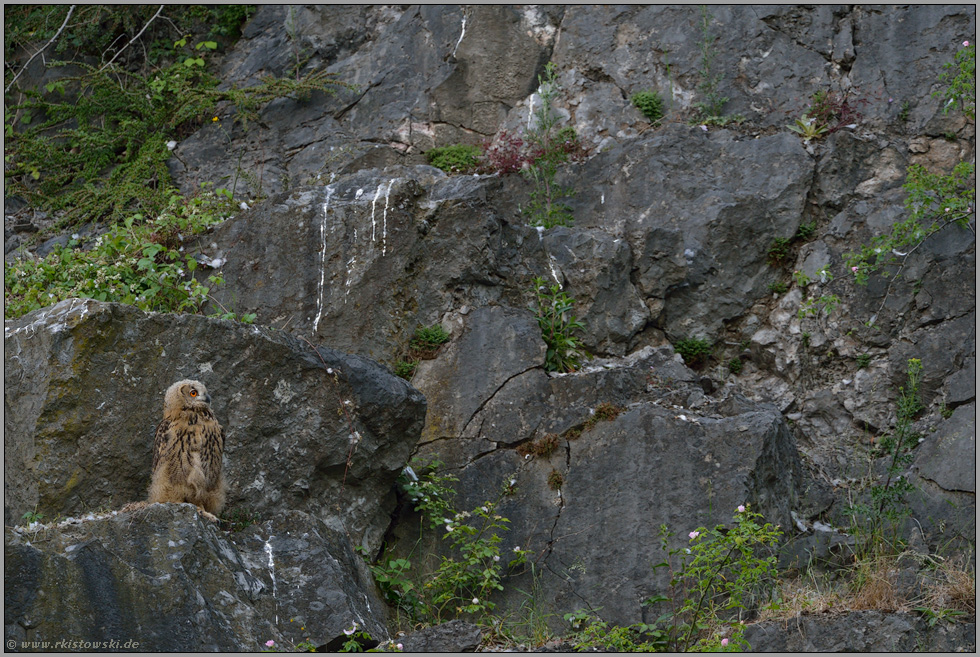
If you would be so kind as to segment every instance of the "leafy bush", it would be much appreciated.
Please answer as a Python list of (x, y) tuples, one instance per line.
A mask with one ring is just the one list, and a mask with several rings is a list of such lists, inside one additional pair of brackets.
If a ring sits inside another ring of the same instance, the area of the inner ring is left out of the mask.
[[(744, 649), (749, 646), (741, 637), (742, 625), (735, 620), (725, 621), (721, 617), (731, 610), (748, 610), (770, 595), (777, 581), (775, 548), (782, 531), (768, 523), (761, 524), (762, 516), (749, 510), (748, 505), (740, 505), (733, 518), (733, 526), (700, 527), (688, 533), (689, 548), (668, 549), (668, 539), (673, 535), (664, 524), (660, 527), (661, 547), (668, 559), (653, 566), (654, 570), (666, 567), (671, 574), (669, 595), (657, 594), (644, 601), (643, 606), (659, 606), (667, 610), (655, 623), (644, 628), (664, 649), (685, 652), (689, 650)], [(722, 639), (707, 632), (709, 627), (727, 624), (733, 633), (731, 638)]]
[(975, 121), (976, 85), (976, 46), (967, 42), (963, 42), (963, 48), (954, 54), (954, 61), (944, 64), (944, 72), (940, 74), (939, 80), (947, 87), (932, 94), (944, 100), (943, 110), (945, 114), (958, 103), (965, 114)]
[(579, 340), (572, 335), (572, 331), (584, 329), (584, 324), (569, 313), (574, 305), (574, 300), (561, 291), (561, 287), (557, 285), (548, 288), (544, 279), (539, 277), (533, 280), (536, 306), (530, 309), (536, 314), (537, 320), (547, 347), (545, 370), (557, 372), (571, 372), (577, 370), (583, 355)]
[(219, 103), (227, 102), (236, 107), (235, 119), (245, 126), (257, 117), (258, 109), (273, 99), (284, 97), (304, 97), (317, 90), (329, 94), (344, 86), (331, 74), (318, 71), (298, 80), (269, 78), (247, 89), (219, 87), (219, 80), (205, 71), (207, 53), (217, 48), (217, 42), (203, 41), (192, 47), (182, 38), (174, 44), (175, 61), (145, 74), (133, 73), (114, 63), (98, 68), (82, 62), (49, 62), (52, 67), (71, 65), (84, 72), (49, 83), (44, 91), (22, 89), (18, 102), (8, 102), (5, 111), (6, 148), (5, 161), (6, 193), (20, 195), (37, 207), (62, 213), (64, 224), (77, 225), (94, 221), (114, 223), (138, 212), (145, 217), (158, 216), (167, 206), (172, 193), (172, 180), (166, 164), (178, 139), (196, 130), (209, 117), (220, 126), (219, 118), (212, 115)]
[(644, 116), (654, 125), (658, 124), (663, 115), (663, 101), (660, 95), (655, 91), (644, 91), (635, 93), (631, 97), (632, 104), (637, 107)]
[(382, 558), (381, 563), (370, 566), (374, 576), (387, 600), (409, 614), (414, 621), (437, 622), (457, 617), (462, 614), (484, 614), (494, 609), (495, 604), (489, 599), (494, 592), (503, 589), (501, 582), (505, 566), (513, 568), (526, 562), (527, 552), (514, 547), (513, 558), (507, 563), (501, 553), (502, 533), (508, 530), (509, 520), (497, 514), (496, 510), (502, 498), (513, 490), (512, 480), (504, 488), (496, 501), (488, 501), (471, 512), (457, 512), (453, 506), (455, 475), (438, 475), (436, 469), (443, 464), (437, 461), (425, 466), (413, 463), (422, 476), (403, 473), (399, 480), (402, 489), (412, 501), (430, 530), (439, 529), (444, 531), (442, 539), (451, 541), (452, 556), (440, 556), (440, 563), (435, 571), (424, 575), (413, 573), (411, 560)]
[[(68, 298), (79, 297), (135, 305), (144, 310), (162, 312), (200, 312), (209, 297), (210, 288), (192, 276), (198, 265), (194, 257), (185, 253), (182, 244), (228, 216), (233, 210), (223, 189), (216, 192), (205, 191), (187, 202), (173, 193), (165, 211), (155, 219), (146, 222), (141, 215), (131, 215), (122, 223), (97, 238), (84, 241), (89, 248), (78, 248), (84, 240), (75, 234), (66, 247), (56, 248), (43, 260), (19, 259), (5, 264), (5, 309), (8, 320)], [(212, 286), (222, 283), (220, 276), (212, 275), (207, 279)], [(243, 316), (242, 321), (254, 321), (254, 315)]]
[(738, 375), (742, 371), (743, 367), (743, 361), (737, 357), (730, 360), (728, 364), (728, 368), (731, 373)]
[(959, 162), (948, 175), (930, 173), (920, 165), (909, 166), (904, 188), (908, 194), (905, 205), (909, 213), (908, 218), (894, 224), (891, 233), (874, 238), (870, 245), (863, 246), (860, 252), (845, 254), (848, 266), (854, 275), (857, 283), (866, 285), (870, 276), (888, 264), (897, 263), (915, 249), (930, 236), (953, 224), (968, 228), (975, 211), (975, 166), (968, 162)]
[(527, 134), (527, 141), (531, 148), (531, 155), (520, 171), (534, 184), (529, 203), (522, 209), (530, 218), (532, 225), (547, 227), (570, 225), (573, 219), (570, 208), (563, 200), (574, 195), (574, 190), (558, 185), (556, 179), (559, 167), (570, 159), (570, 154), (580, 148), (575, 131), (571, 127), (557, 128), (558, 118), (553, 110), (553, 104), (561, 90), (555, 65), (550, 61), (546, 67), (544, 76), (539, 76), (539, 90), (540, 104), (534, 113), (535, 125)]
[(919, 398), (919, 391), (923, 367), (920, 359), (912, 358), (907, 361), (906, 375), (907, 379), (906, 385), (899, 388), (899, 395), (896, 405), (896, 422), (893, 431), (883, 437), (878, 443), (879, 454), (890, 459), (883, 483), (872, 485), (870, 491), (870, 503), (853, 503), (846, 512), (851, 516), (856, 533), (859, 537), (857, 548), (860, 556), (875, 556), (882, 553), (887, 543), (886, 534), (890, 528), (893, 540), (897, 534), (899, 522), (912, 513), (907, 501), (908, 494), (916, 489), (904, 474), (913, 459), (912, 450), (918, 443), (920, 435), (913, 428), (913, 424), (923, 406)]
[(448, 173), (465, 173), (475, 170), (479, 166), (482, 153), (481, 147), (470, 145), (458, 144), (432, 149), (426, 153), (426, 157), (430, 164)]
[(668, 594), (656, 594), (643, 601), (641, 605), (655, 607), (663, 612), (652, 623), (639, 623), (628, 626), (612, 626), (584, 609), (564, 615), (571, 625), (576, 650), (630, 652), (745, 651), (750, 647), (743, 637), (744, 626), (736, 620), (729, 620), (732, 610), (748, 611), (772, 591), (777, 580), (776, 559), (773, 550), (782, 532), (770, 524), (760, 524), (762, 517), (741, 505), (735, 514), (732, 527), (717, 526), (712, 529), (701, 527), (689, 533), (689, 547), (670, 549), (668, 543), (673, 534), (664, 524), (660, 528), (661, 549), (667, 554), (667, 559), (655, 565), (653, 569), (668, 568), (671, 575)]
[(702, 364), (711, 356), (713, 349), (712, 344), (706, 340), (695, 338), (678, 340), (673, 346), (676, 352), (681, 355), (685, 363), (689, 366), (697, 366)]

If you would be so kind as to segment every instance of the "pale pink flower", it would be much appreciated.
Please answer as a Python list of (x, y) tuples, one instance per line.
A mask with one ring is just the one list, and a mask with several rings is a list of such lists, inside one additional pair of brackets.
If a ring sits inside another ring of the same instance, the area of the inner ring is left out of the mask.
[(689, 538), (693, 540), (695, 538), (700, 535), (698, 531), (693, 531), (689, 533)]
[(728, 645), (729, 641), (727, 638), (723, 638), (725, 639), (722, 639), (721, 644), (723, 647)]
[(969, 47), (970, 43), (968, 40), (966, 41), (964, 41), (963, 44), (964, 47)]
[(744, 505), (740, 505), (737, 507), (737, 511), (740, 512), (740, 513), (745, 511), (745, 509)]
[(270, 648), (275, 645), (275, 644), (274, 640), (270, 640), (265, 643), (266, 648), (267, 647), (271, 647)]
[(856, 273), (858, 271), (858, 267), (856, 266), (854, 266), (850, 269), (853, 270), (851, 271)]
[(403, 650), (403, 645), (402, 643), (398, 643), (397, 645), (396, 643), (396, 648), (399, 650)]

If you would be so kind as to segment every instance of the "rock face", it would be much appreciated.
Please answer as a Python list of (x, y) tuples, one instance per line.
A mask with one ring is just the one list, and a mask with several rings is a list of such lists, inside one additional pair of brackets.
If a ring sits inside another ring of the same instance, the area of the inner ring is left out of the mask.
[(907, 613), (889, 614), (876, 611), (856, 611), (840, 615), (807, 615), (786, 621), (770, 621), (746, 626), (745, 637), (755, 652), (907, 652), (918, 651), (941, 652), (974, 652), (976, 644), (976, 623), (928, 625), (920, 616)]
[[(456, 508), (466, 511), (496, 497), (509, 480), (513, 492), (503, 498), (499, 513), (512, 521), (503, 543), (530, 550), (547, 599), (539, 602), (543, 611), (557, 618), (586, 604), (603, 609), (603, 619), (628, 624), (642, 618), (641, 601), (666, 587), (665, 574), (651, 568), (666, 556), (659, 553), (659, 528), (662, 523), (683, 534), (701, 525), (729, 524), (737, 506), (748, 503), (774, 523), (789, 527), (800, 490), (801, 463), (790, 431), (775, 407), (754, 404), (728, 388), (706, 396), (695, 374), (668, 348), (646, 351), (614, 368), (595, 367), (583, 374), (549, 377), (538, 370), (510, 375), (461, 431), (452, 417), (430, 415), (419, 452), (422, 459), (439, 457), (461, 478)], [(468, 354), (469, 370), (452, 366), (454, 352), (448, 352), (418, 374), (422, 391), (459, 390), (470, 371), (489, 371), (496, 356), (473, 350), (460, 351)], [(551, 435), (560, 436), (551, 455), (523, 457), (513, 448)], [(535, 584), (528, 575), (509, 582), (510, 604), (517, 606), (522, 599), (517, 592)], [(409, 528), (399, 545), (416, 545), (411, 512), (399, 526)], [(519, 332), (496, 329), (504, 344), (517, 348)], [(592, 416), (612, 406), (621, 414), (598, 422)], [(439, 551), (438, 537), (428, 537), (427, 550)], [(438, 437), (446, 430), (461, 437), (451, 442)], [(514, 315), (510, 325), (519, 327), (524, 320)], [(686, 538), (676, 537), (670, 544), (677, 548)], [(460, 407), (449, 398), (441, 406)], [(474, 312), (466, 320), (481, 321)]]
[(416, 443), (425, 414), (425, 401), (416, 390), (368, 360), (305, 343), (282, 333), (204, 317), (146, 314), (130, 307), (85, 300), (69, 300), (5, 324), (5, 523), (12, 526), (28, 510), (48, 516), (77, 515), (146, 498), (155, 427), (162, 415), (162, 394), (173, 381), (198, 377), (213, 394), (213, 408), (226, 433), (225, 474), (229, 487), (227, 507), (266, 517), (293, 509), (340, 521), (356, 542), (374, 549), (386, 529), (393, 502), (391, 487)]
[[(530, 549), (539, 579), (514, 574), (499, 599), (502, 611), (519, 611), (531, 586), (540, 586), (549, 614), (601, 607), (604, 619), (621, 624), (652, 620), (640, 601), (665, 587), (656, 531), (662, 522), (677, 534), (673, 547), (695, 526), (728, 522), (736, 505), (749, 503), (792, 537), (780, 563), (798, 566), (817, 554), (833, 566), (850, 563), (849, 505), (868, 498), (887, 466), (874, 449), (895, 427), (896, 403), (911, 357), (923, 361), (918, 445), (905, 475), (917, 486), (904, 537), (969, 554), (976, 535), (976, 434), (975, 224), (943, 228), (866, 286), (857, 286), (845, 258), (907, 217), (903, 184), (910, 164), (947, 174), (958, 161), (975, 162), (975, 123), (958, 111), (943, 112), (937, 78), (965, 40), (975, 41), (975, 6), (955, 6), (546, 6), (262, 6), (219, 66), (227, 84), (250, 84), (264, 75), (328, 70), (358, 89), (273, 101), (249, 127), (206, 125), (178, 145), (168, 166), (185, 192), (207, 180), (257, 202), (187, 248), (225, 262), (213, 300), (239, 314), (256, 313), (259, 328), (194, 317), (165, 317), (92, 302), (67, 302), (5, 324), (5, 523), (12, 524), (29, 511), (71, 516), (143, 497), (163, 390), (179, 377), (201, 378), (213, 392), (216, 414), (226, 428), (230, 507), (256, 513), (266, 523), (231, 540), (238, 555), (222, 590), (254, 592), (235, 619), (261, 614), (265, 625), (203, 615), (221, 648), (280, 627), (268, 614), (316, 622), (329, 648), (339, 625), (379, 613), (354, 604), (359, 584), (309, 596), (309, 579), (281, 575), (278, 607), (255, 606), (268, 546), (285, 562), (321, 548), (312, 538), (282, 538), (281, 515), (333, 545), (320, 521), (377, 555), (383, 541), (404, 555), (417, 544), (418, 517), (396, 502), (394, 479), (412, 456), (439, 460), (460, 479), (457, 507), (473, 508), (509, 489), (500, 509), (513, 523), (504, 540)], [(429, 148), (525, 132), (540, 101), (537, 77), (553, 61), (563, 90), (554, 109), (588, 149), (586, 161), (562, 167), (556, 182), (571, 190), (572, 226), (535, 229), (525, 214), (532, 183), (522, 175), (448, 175), (424, 163)], [(968, 630), (939, 630), (903, 615), (862, 612), (839, 622), (804, 616), (795, 627), (760, 624), (749, 629), (750, 644), (764, 650), (911, 650), (926, 633), (937, 650), (972, 645)], [(568, 294), (586, 327), (576, 335), (591, 358), (574, 374), (547, 373), (533, 287), (536, 277)], [(807, 143), (785, 128), (804, 114), (816, 92), (841, 93), (855, 112), (841, 128)], [(452, 339), (417, 368), (409, 386), (384, 370), (405, 358), (415, 328), (438, 322)], [(8, 531), (8, 552), (27, 573), (72, 560), (29, 547)], [(692, 123), (707, 77), (716, 79), (724, 113), (744, 121)], [(692, 337), (712, 344), (710, 361), (695, 372), (670, 347)], [(655, 126), (629, 101), (632, 93), (659, 90), (667, 115)], [(155, 510), (146, 517), (181, 526), (224, 555), (220, 536)], [(32, 609), (33, 580), (15, 580), (15, 609)], [(517, 452), (554, 435), (555, 451), (526, 457)], [(805, 313), (808, 304), (833, 294), (840, 299), (829, 312)], [(438, 537), (422, 536), (425, 556), (434, 561), (445, 547)], [(11, 238), (38, 228), (10, 214)], [(34, 619), (19, 610), (14, 625), (29, 633)], [(94, 546), (78, 553), (116, 563)], [(181, 600), (183, 616), (195, 619), (199, 608)]]
[[(132, 651), (137, 652), (257, 651), (273, 640), (280, 647), (294, 646), (304, 640), (325, 647), (354, 622), (380, 640), (387, 637), (385, 613), (363, 561), (353, 551), (348, 537), (305, 512), (291, 511), (239, 532), (226, 534), (199, 516), (191, 504), (155, 504), (140, 512), (69, 518), (57, 524), (5, 530), (5, 637), (8, 649)], [(67, 638), (75, 644), (57, 646)]]

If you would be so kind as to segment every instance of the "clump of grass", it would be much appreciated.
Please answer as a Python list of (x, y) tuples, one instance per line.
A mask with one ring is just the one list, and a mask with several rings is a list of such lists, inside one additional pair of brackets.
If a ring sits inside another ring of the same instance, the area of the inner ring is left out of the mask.
[(548, 477), (547, 481), (549, 486), (553, 490), (560, 490), (564, 482), (563, 476), (560, 472), (556, 470), (552, 470)]
[(537, 440), (522, 444), (517, 447), (517, 453), (524, 457), (533, 455), (534, 456), (548, 457), (557, 449), (560, 443), (560, 439), (558, 435), (550, 433)]
[(465, 173), (476, 170), (480, 165), (482, 150), (479, 146), (460, 144), (430, 149), (425, 155), (430, 164), (448, 173)]

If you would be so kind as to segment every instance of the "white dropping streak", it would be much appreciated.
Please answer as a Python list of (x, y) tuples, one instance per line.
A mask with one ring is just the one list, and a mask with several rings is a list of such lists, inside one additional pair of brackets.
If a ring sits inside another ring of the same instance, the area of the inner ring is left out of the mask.
[(527, 130), (530, 131), (531, 129), (531, 124), (533, 112), (534, 100), (534, 95), (532, 94), (529, 99), (529, 106), (528, 121)]
[(372, 203), (371, 224), (372, 222), (372, 235), (371, 239), (373, 243), (375, 240), (375, 212), (376, 204), (381, 192), (383, 185), (379, 185), (374, 196)]
[(466, 17), (465, 12), (462, 17), (461, 33), (452, 53), (453, 58), (454, 57), (457, 49), (464, 37), (465, 33), (466, 21)]
[(265, 542), (264, 548), (266, 553), (268, 554), (268, 565), (273, 588), (273, 597), (276, 604), (276, 625), (278, 625), (278, 611), (277, 590), (277, 586), (275, 574), (275, 566), (273, 554), (273, 549), (270, 542), (274, 536), (270, 536)]
[(605, 193), (601, 194), (601, 204), (604, 204), (604, 194)]
[(551, 271), (553, 277), (557, 284), (560, 290), (562, 286), (560, 279), (557, 274), (554, 264), (554, 257), (549, 254), (549, 267)]
[(321, 252), (320, 263), (321, 275), (318, 287), (317, 314), (314, 323), (313, 332), (315, 335), (323, 310), (323, 299), (325, 280), (325, 274), (326, 266), (325, 261), (327, 245), (326, 235), (327, 221), (327, 213), (331, 197), (334, 191), (332, 187), (328, 186), (325, 200), (322, 206), (323, 214), (321, 225)]

